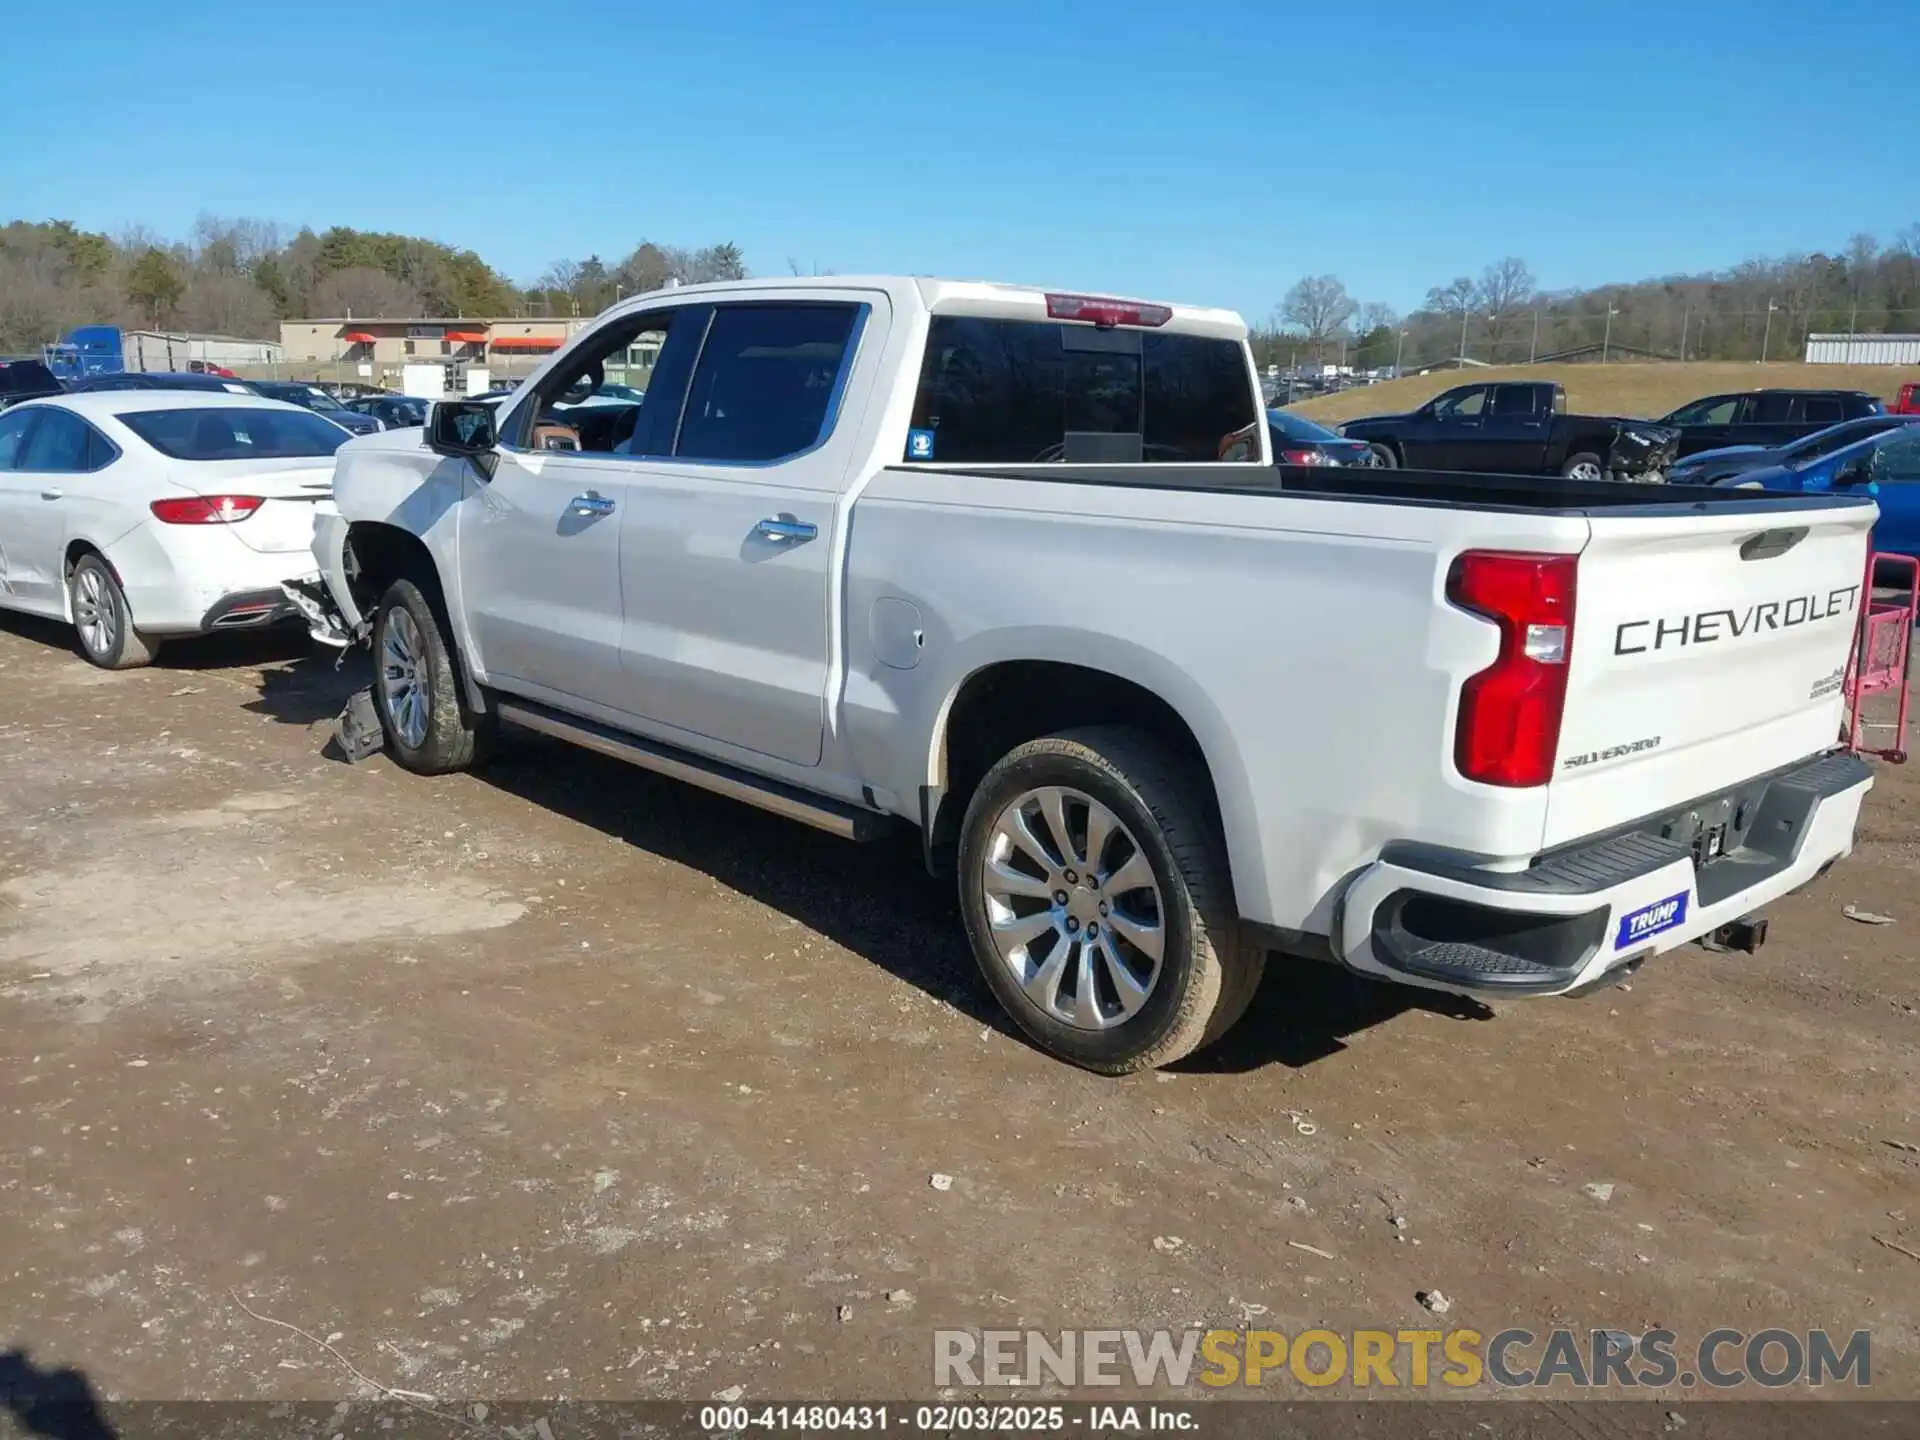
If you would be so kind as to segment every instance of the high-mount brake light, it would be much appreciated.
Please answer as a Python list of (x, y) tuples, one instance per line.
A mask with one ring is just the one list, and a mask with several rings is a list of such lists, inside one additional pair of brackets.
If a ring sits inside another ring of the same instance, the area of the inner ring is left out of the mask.
[(1046, 299), (1048, 315), (1051, 319), (1088, 322), (1105, 329), (1120, 325), (1155, 327), (1165, 325), (1173, 316), (1169, 307), (1121, 299), (1079, 295), (1048, 293)]
[(1455, 559), (1448, 576), (1447, 596), (1454, 604), (1493, 621), (1500, 628), (1500, 648), (1494, 663), (1464, 682), (1456, 725), (1455, 764), (1466, 779), (1503, 787), (1530, 787), (1548, 783), (1554, 771), (1566, 696), (1576, 600), (1577, 556), (1468, 550)]

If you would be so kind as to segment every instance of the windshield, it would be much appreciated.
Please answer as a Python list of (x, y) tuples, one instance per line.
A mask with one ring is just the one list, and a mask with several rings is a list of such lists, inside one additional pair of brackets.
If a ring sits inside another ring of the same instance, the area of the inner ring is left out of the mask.
[(323, 457), (332, 455), (350, 436), (347, 431), (327, 419), (300, 412), (242, 406), (135, 411), (117, 416), (121, 423), (162, 455), (183, 461), (217, 461)]
[(317, 387), (303, 387), (303, 401), (313, 409), (323, 411), (343, 411), (346, 407), (329, 393)]
[(1282, 410), (1274, 409), (1268, 411), (1269, 422), (1282, 437), (1291, 441), (1307, 443), (1338, 442), (1341, 438), (1337, 433), (1301, 416)]

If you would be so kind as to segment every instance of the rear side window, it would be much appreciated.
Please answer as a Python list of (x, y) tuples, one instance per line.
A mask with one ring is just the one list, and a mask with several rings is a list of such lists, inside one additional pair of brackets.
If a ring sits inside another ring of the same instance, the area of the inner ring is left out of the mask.
[(1493, 392), (1493, 415), (1497, 418), (1533, 418), (1539, 411), (1538, 402), (1542, 393), (1538, 387), (1524, 384), (1498, 385)]
[(1836, 423), (1846, 418), (1840, 397), (1815, 395), (1804, 397), (1803, 419), (1810, 423), (1829, 424)]
[(35, 427), (20, 458), (18, 469), (35, 472), (81, 473), (90, 469), (89, 454), (92, 431), (86, 423), (68, 412), (50, 408), (42, 411), (39, 425)]
[(316, 458), (332, 455), (351, 435), (334, 423), (310, 412), (236, 406), (136, 411), (120, 415), (118, 420), (156, 450), (173, 460), (214, 461), (286, 458)]
[(722, 306), (716, 309), (690, 385), (674, 451), (675, 458), (741, 462), (774, 462), (814, 447), (829, 431), (841, 376), (862, 306), (834, 303)]
[(1870, 474), (1875, 481), (1920, 481), (1920, 425), (1904, 427), (1881, 442), (1874, 449), (1870, 463)]
[(1788, 422), (1792, 417), (1793, 404), (1795, 397), (1777, 392), (1765, 392), (1753, 397), (1752, 409), (1746, 419), (1746, 423), (1768, 424)]
[(957, 464), (1038, 463), (1058, 461), (1151, 462), (1214, 462), (1249, 459), (1259, 407), (1242, 346), (1238, 341), (1157, 332), (945, 315), (931, 324), (905, 459)]

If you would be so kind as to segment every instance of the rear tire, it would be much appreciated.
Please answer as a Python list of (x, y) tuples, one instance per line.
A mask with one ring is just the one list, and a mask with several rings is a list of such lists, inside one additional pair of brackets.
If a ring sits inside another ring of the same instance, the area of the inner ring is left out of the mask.
[(959, 866), (963, 921), (987, 982), (1015, 1022), (1047, 1053), (1101, 1074), (1120, 1075), (1173, 1063), (1222, 1035), (1246, 1010), (1260, 979), (1265, 953), (1243, 943), (1234, 914), (1224, 844), (1204, 798), (1208, 782), (1192, 763), (1149, 734), (1115, 726), (1067, 731), (1020, 745), (1000, 760), (977, 787), (962, 825)]
[(69, 604), (82, 657), (99, 668), (117, 671), (150, 665), (158, 651), (159, 643), (137, 631), (125, 593), (111, 567), (98, 554), (88, 553), (81, 556), (68, 575)]
[(1372, 455), (1372, 465), (1378, 468), (1399, 468), (1399, 459), (1397, 454), (1390, 446), (1376, 442), (1368, 444)]
[(1590, 452), (1579, 452), (1567, 458), (1561, 472), (1563, 478), (1582, 480), (1600, 480), (1606, 478), (1607, 473), (1600, 457)]
[(374, 702), (391, 753), (402, 767), (421, 775), (439, 775), (467, 769), (486, 754), (491, 731), (487, 719), (468, 707), (449, 647), (441, 608), (413, 578), (394, 580), (379, 600), (373, 620)]

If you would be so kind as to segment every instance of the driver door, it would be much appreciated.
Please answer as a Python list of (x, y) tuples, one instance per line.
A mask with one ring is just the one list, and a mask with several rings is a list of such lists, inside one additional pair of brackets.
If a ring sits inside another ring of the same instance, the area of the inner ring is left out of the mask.
[(1482, 442), (1485, 411), (1490, 386), (1479, 385), (1455, 388), (1438, 397), (1409, 432), (1405, 444), (1407, 465), (1411, 468), (1462, 470), (1475, 469)]
[(666, 332), (674, 311), (655, 311), (644, 317), (626, 316), (587, 336), (511, 402), (504, 402), (496, 464), (490, 481), (469, 473), (462, 502), (459, 529), (464, 600), (472, 641), (491, 684), (535, 699), (623, 710), (621, 527), (632, 496), (630, 465), (620, 449), (633, 432), (640, 406), (587, 404), (608, 378), (624, 378), (639, 335)]

